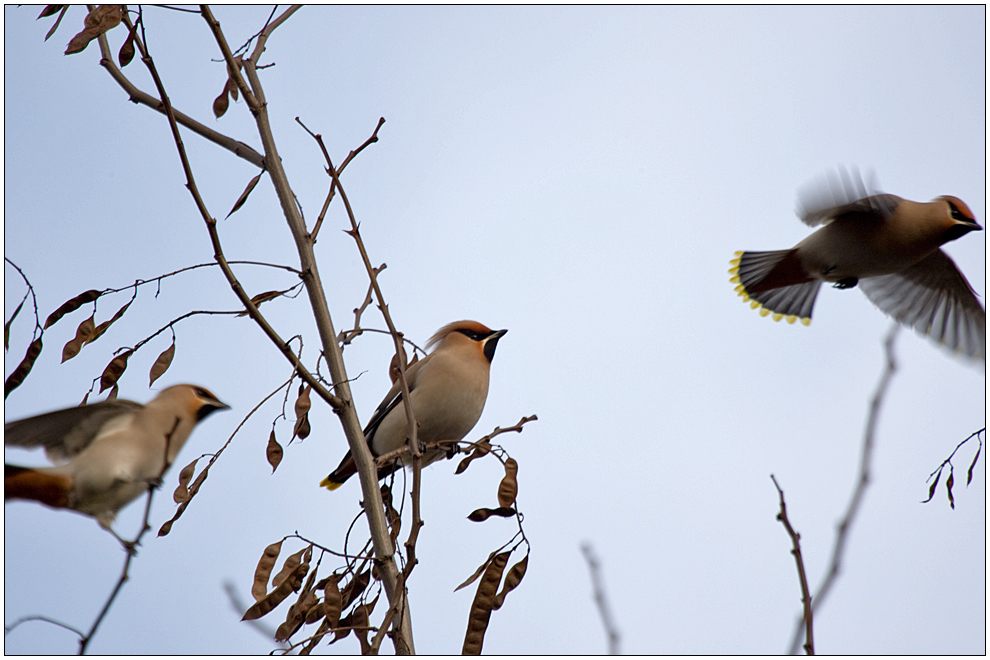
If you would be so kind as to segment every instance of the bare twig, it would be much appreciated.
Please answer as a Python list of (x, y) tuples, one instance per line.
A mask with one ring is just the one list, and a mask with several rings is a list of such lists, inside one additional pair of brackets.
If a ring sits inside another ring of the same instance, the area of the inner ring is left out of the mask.
[(770, 475), (777, 490), (780, 502), (780, 512), (776, 517), (783, 524), (793, 543), (792, 555), (794, 555), (797, 567), (802, 595), (803, 615), (806, 630), (804, 648), (807, 655), (814, 655), (812, 598), (810, 594), (800, 544), (800, 535), (793, 528), (787, 516), (784, 494), (773, 474)]
[[(894, 345), (899, 328), (898, 323), (893, 323), (884, 341), (886, 363), (870, 405), (863, 441), (858, 479), (844, 516), (838, 527), (826, 575), (814, 596), (813, 611), (818, 611), (834, 584), (840, 572), (841, 564), (850, 529), (857, 515), (870, 480), (871, 461), (875, 442), (876, 429), (883, 402), (891, 380), (897, 368), (894, 351)], [(795, 654), (800, 643), (800, 638), (804, 620), (803, 616), (797, 620), (788, 653)]]
[(581, 544), (581, 549), (588, 564), (592, 582), (594, 599), (599, 611), (608, 639), (608, 655), (620, 655), (620, 634), (615, 625), (609, 606), (602, 581), (599, 561), (589, 541)]

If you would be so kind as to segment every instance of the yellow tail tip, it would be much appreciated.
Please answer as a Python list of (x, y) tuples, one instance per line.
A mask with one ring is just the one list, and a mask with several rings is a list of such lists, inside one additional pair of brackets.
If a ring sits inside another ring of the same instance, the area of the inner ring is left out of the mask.
[(331, 491), (333, 491), (340, 487), (343, 484), (332, 481), (329, 476), (320, 482), (320, 486), (326, 488)]

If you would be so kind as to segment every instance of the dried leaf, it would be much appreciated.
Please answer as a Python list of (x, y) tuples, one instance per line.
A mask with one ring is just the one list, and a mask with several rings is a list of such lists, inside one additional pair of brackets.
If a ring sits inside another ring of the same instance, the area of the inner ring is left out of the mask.
[[(236, 83), (232, 76), (228, 78), (226, 85), (226, 89), (230, 96), (234, 101), (237, 101), (239, 96), (239, 91)], [(241, 60), (239, 56), (237, 60), (239, 64)]]
[(352, 615), (348, 614), (347, 616), (340, 618), (337, 628), (334, 631), (334, 638), (330, 643), (332, 644), (347, 637), (352, 631)]
[(158, 537), (162, 537), (167, 535), (171, 530), (175, 517), (173, 519), (166, 521), (160, 528), (157, 534)]
[(371, 646), (368, 640), (368, 636), (370, 631), (370, 616), (377, 602), (378, 596), (370, 603), (364, 603), (354, 608), (352, 612), (352, 626), (357, 637), (360, 643), (362, 655), (367, 655), (370, 650)]
[(29, 345), (24, 358), (5, 381), (5, 398), (15, 389), (20, 386), (31, 370), (43, 347), (42, 338), (38, 337)]
[(947, 495), (950, 502), (950, 507), (954, 510), (954, 497), (952, 492), (952, 488), (954, 484), (954, 475), (953, 470), (950, 465), (950, 474), (946, 482)]
[(337, 574), (332, 574), (326, 581), (324, 585), (324, 598), (323, 607), (324, 613), (331, 628), (337, 628), (339, 625), (341, 612), (343, 608), (343, 602), (341, 592), (338, 585), (341, 576)]
[(926, 503), (931, 501), (934, 496), (935, 491), (941, 476), (942, 468), (941, 466), (935, 476), (935, 478), (930, 487), (929, 494), (928, 498), (921, 503)]
[(515, 501), (518, 490), (516, 477), (518, 470), (518, 464), (514, 459), (508, 458), (504, 463), (505, 475), (499, 484), (498, 493), (498, 500), (500, 507), (505, 508), (511, 507)]
[(62, 353), (62, 363), (76, 356), (80, 351), (84, 343), (95, 329), (95, 324), (94, 317), (91, 316), (80, 323), (76, 331), (75, 337), (64, 345)]
[(316, 572), (310, 573), (305, 587), (301, 591), (297, 600), (289, 609), (285, 620), (277, 629), (274, 637), (276, 641), (284, 641), (288, 639), (301, 627), (305, 620), (308, 611), (316, 602), (316, 597), (312, 587)]
[(267, 614), (273, 610), (290, 594), (301, 585), (302, 579), (309, 570), (309, 566), (306, 562), (298, 565), (293, 573), (286, 579), (282, 581), (276, 589), (250, 607), (244, 615), (242, 621), (257, 619)]
[(510, 507), (500, 507), (495, 509), (484, 508), (480, 508), (472, 512), (467, 518), (472, 521), (477, 522), (481, 522), (487, 520), (490, 516), (505, 517), (510, 517), (515, 515), (516, 511)]
[[(62, 5), (61, 9), (58, 17), (46, 35), (44, 40), (47, 41), (55, 32), (60, 24), (68, 9), (69, 5)], [(54, 4), (48, 7), (56, 7)]]
[(12, 323), (20, 311), (24, 303), (24, 300), (22, 300), (13, 313), (8, 321), (6, 321), (4, 328), (4, 342), (5, 350), (9, 350), (9, 339), (10, 327)]
[(461, 655), (480, 655), (483, 646), (484, 636), (488, 626), (495, 596), (511, 551), (505, 551), (496, 555), (486, 569), (478, 587), (469, 615), (469, 619)]
[(130, 29), (127, 37), (121, 47), (118, 53), (118, 61), (121, 68), (126, 67), (133, 59), (135, 52), (135, 47), (134, 43), (138, 24), (134, 23)]
[(110, 401), (108, 400), (113, 400), (117, 399), (119, 391), (119, 386), (115, 383), (110, 392), (107, 396), (105, 400)]
[(117, 311), (111, 319), (103, 322), (97, 326), (86, 342), (87, 344), (95, 341), (106, 332), (107, 329), (122, 316), (133, 301), (129, 301)]
[(45, 323), (44, 329), (47, 329), (53, 325), (65, 315), (77, 309), (87, 303), (94, 301), (101, 295), (99, 290), (90, 290), (81, 294), (66, 302), (56, 310), (50, 314)]
[(197, 458), (181, 470), (179, 474), (178, 485), (173, 494), (173, 499), (176, 505), (189, 500), (189, 494), (188, 485), (195, 471), (195, 467), (199, 459)]
[(488, 441), (477, 443), (473, 452), (459, 463), (455, 471), (455, 474), (459, 474), (465, 471), (471, 462), (476, 459), (488, 454), (491, 450), (491, 446)]
[[(288, 292), (290, 290), (283, 290), (281, 291), (270, 291), (259, 294), (251, 298), (252, 303), (258, 308), (263, 303), (274, 299)], [(242, 311), (235, 316), (240, 317), (248, 316), (248, 311)]]
[(128, 350), (113, 358), (102, 373), (100, 381), (100, 393), (115, 385), (120, 377), (126, 369), (128, 359), (134, 350)]
[[(261, 179), (261, 175), (265, 173), (262, 171), (248, 182), (247, 186), (241, 194), (234, 203), (234, 208), (230, 209), (230, 212), (224, 220), (235, 214), (236, 211), (243, 206), (251, 192)], [(223, 92), (224, 106), (226, 106), (227, 93)], [(213, 103), (213, 111), (216, 112), (216, 100)], [(217, 97), (217, 101), (219, 101), (220, 97)], [(227, 107), (224, 107), (224, 111), (226, 111)]]
[(307, 414), (311, 407), (311, 399), (310, 394), (312, 389), (311, 385), (307, 385), (303, 386), (300, 386), (299, 394), (294, 405), (294, 409), (297, 419)]
[(497, 552), (492, 552), (489, 556), (477, 569), (470, 577), (457, 587), (455, 588), (454, 592), (455, 592), (469, 585), (479, 578), (492, 560), (496, 553)]
[(282, 568), (272, 580), (272, 586), (277, 587), (286, 579), (291, 576), (303, 560), (303, 556), (307, 551), (311, 551), (312, 546), (307, 546), (287, 558)]
[(383, 484), (381, 487), (382, 500), (386, 510), (386, 520), (390, 529), (390, 536), (394, 544), (400, 532), (401, 526), (401, 517), (394, 507), (392, 501), (392, 497), (391, 490), (387, 484)]
[(502, 589), (495, 598), (493, 604), (493, 609), (497, 610), (502, 606), (507, 593), (511, 591), (517, 587), (525, 575), (528, 564), (528, 554), (511, 568), (507, 574)]
[(371, 571), (369, 569), (357, 575), (341, 590), (342, 598), (342, 609), (345, 609), (360, 597), (370, 582)]
[(967, 476), (967, 486), (971, 483), (972, 479), (973, 473), (974, 468), (980, 456), (982, 448), (982, 442), (978, 447), (978, 449), (971, 464), (968, 469)]
[(46, 5), (43, 9), (39, 15), (36, 20), (46, 17), (51, 16), (60, 11), (66, 6), (60, 5)]
[(272, 570), (280, 553), (282, 542), (281, 540), (266, 547), (255, 571), (253, 584), (251, 590), (252, 595), (258, 600), (264, 597), (267, 592), (266, 586)]
[(266, 451), (266, 456), (268, 461), (271, 466), (274, 473), (281, 461), (283, 456), (283, 449), (276, 439), (274, 428), (271, 432)]
[(224, 88), (218, 97), (216, 97), (212, 105), (212, 109), (214, 114), (217, 119), (224, 115), (229, 107), (229, 102), (227, 88), (225, 83)]
[(175, 353), (175, 342), (174, 337), (171, 345), (161, 353), (153, 364), (150, 370), (149, 375), (150, 380), (149, 387), (169, 368)]
[(296, 420), (294, 427), (294, 437), (298, 437), (302, 440), (307, 438), (311, 431), (311, 427), (307, 414)]
[(82, 52), (92, 40), (116, 26), (121, 22), (123, 5), (99, 5), (86, 16), (84, 23), (86, 27), (71, 39), (65, 52), (66, 55)]

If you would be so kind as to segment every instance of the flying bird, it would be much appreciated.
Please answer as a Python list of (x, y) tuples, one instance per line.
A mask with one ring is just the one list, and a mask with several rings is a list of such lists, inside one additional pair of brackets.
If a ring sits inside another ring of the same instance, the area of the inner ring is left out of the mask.
[(51, 507), (69, 509), (93, 516), (102, 527), (112, 532), (111, 525), (118, 511), (146, 491), (172, 463), (197, 424), (214, 411), (230, 408), (206, 389), (191, 385), (175, 385), (165, 389), (147, 404), (117, 399), (59, 410), (5, 424), (4, 445), (28, 448), (42, 447), (54, 466), (33, 468), (5, 464), (5, 500), (18, 499), (34, 500)]
[(927, 203), (914, 202), (891, 194), (868, 191), (856, 172), (851, 176), (844, 169), (808, 186), (799, 197), (798, 215), (806, 225), (820, 228), (789, 250), (736, 252), (729, 271), (739, 295), (766, 316), (809, 325), (815, 300), (823, 281), (841, 290), (859, 286), (871, 302), (901, 324), (912, 328), (950, 349), (972, 358), (985, 359), (985, 310), (968, 281), (940, 246), (981, 228), (966, 204), (954, 196), (940, 196)]
[[(459, 441), (468, 434), (480, 418), (487, 398), (490, 366), (499, 340), (508, 330), (494, 331), (476, 321), (457, 321), (440, 328), (428, 342), (426, 347), (438, 346), (433, 352), (410, 366), (406, 371), (410, 402), (417, 425), (417, 437), (420, 442)], [(396, 380), (363, 431), (373, 455), (377, 457), (400, 448), (407, 443), (407, 420), (402, 401), (401, 381)], [(338, 466), (320, 485), (334, 491), (358, 470), (349, 450)], [(423, 466), (444, 457), (444, 451), (434, 449), (423, 454)], [(379, 467), (378, 478), (382, 479), (397, 470), (400, 463)]]

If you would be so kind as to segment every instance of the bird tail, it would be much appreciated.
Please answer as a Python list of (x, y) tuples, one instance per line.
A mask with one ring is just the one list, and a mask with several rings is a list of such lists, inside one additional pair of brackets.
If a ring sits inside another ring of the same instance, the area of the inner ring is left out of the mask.
[[(335, 491), (339, 487), (357, 472), (356, 464), (350, 451), (349, 450), (338, 467), (319, 484), (331, 491)], [(402, 465), (398, 462), (394, 462), (390, 465), (386, 465), (378, 469), (378, 479), (380, 480), (395, 472)]]
[(5, 500), (14, 499), (34, 500), (55, 508), (67, 508), (69, 504), (69, 496), (72, 486), (72, 476), (5, 464)]
[(815, 300), (821, 285), (821, 280), (808, 276), (793, 249), (787, 250), (757, 252), (753, 251), (737, 252), (730, 262), (731, 282), (737, 283), (736, 292), (755, 309), (759, 307), (761, 316), (772, 314), (775, 322), (785, 318), (789, 324), (799, 319), (803, 325), (809, 325)]

